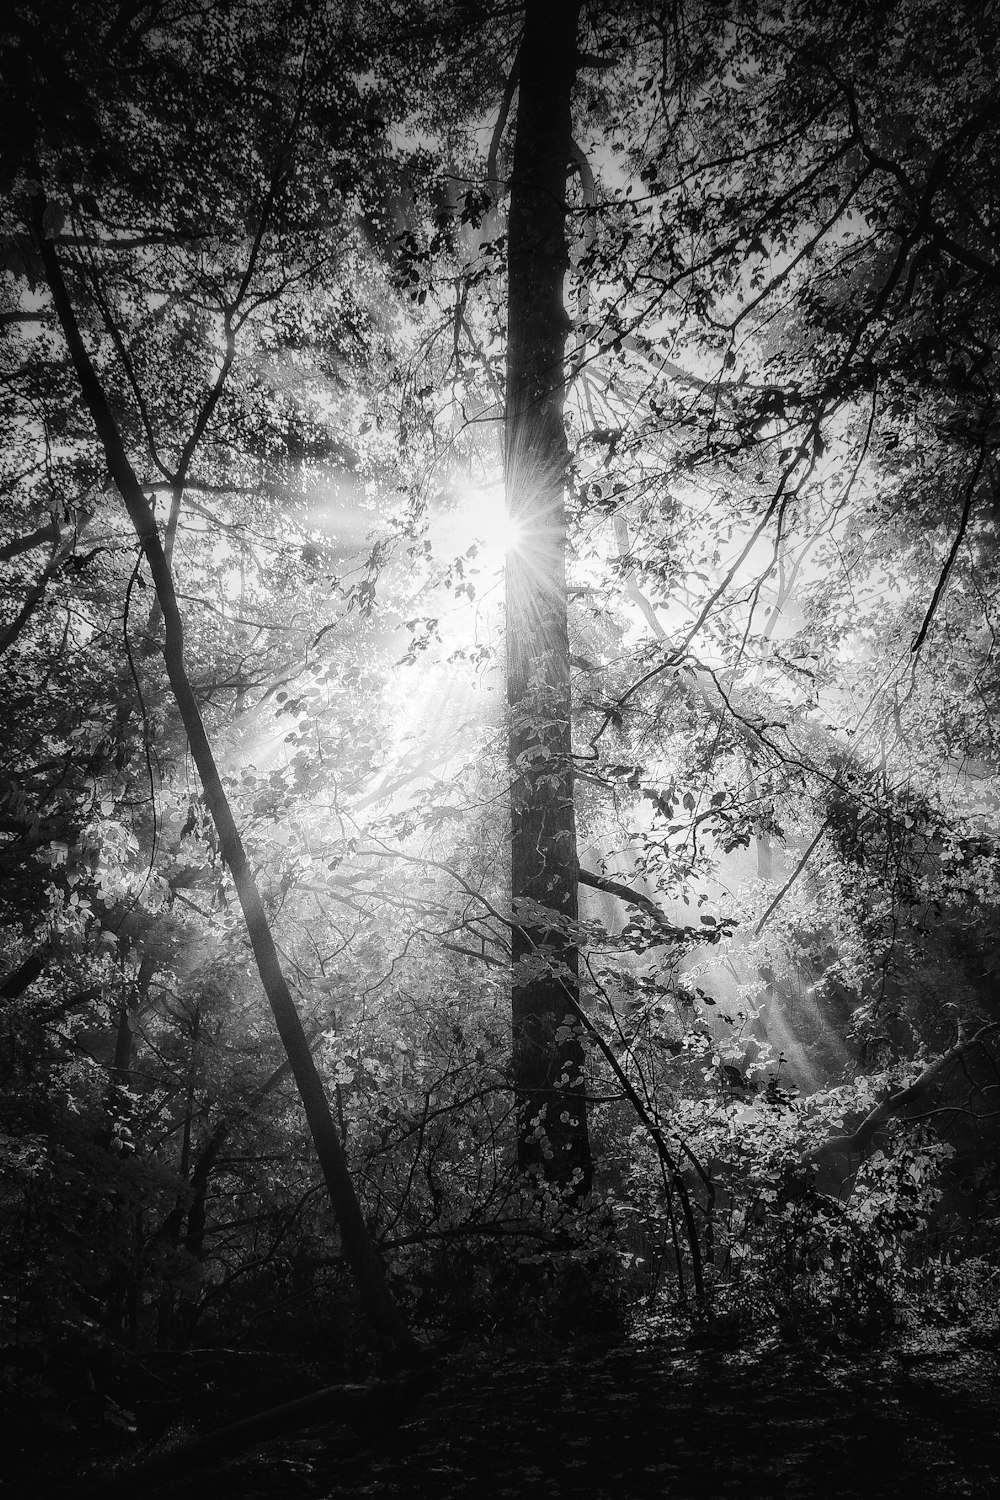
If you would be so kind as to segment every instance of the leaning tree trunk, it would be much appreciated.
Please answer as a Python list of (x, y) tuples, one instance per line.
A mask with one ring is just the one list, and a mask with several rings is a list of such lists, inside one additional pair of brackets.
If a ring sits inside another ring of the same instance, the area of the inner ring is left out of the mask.
[(569, 456), (564, 425), (565, 347), (569, 324), (562, 291), (569, 262), (566, 232), (566, 182), (572, 142), (570, 105), (576, 69), (577, 0), (528, 0), (520, 56), (519, 93), (508, 227), (508, 334), (505, 451), (508, 514), (518, 533), (507, 560), (506, 611), (512, 838), (512, 896), (515, 916), (512, 1008), (515, 1086), (518, 1094), (518, 1156), (522, 1172), (558, 1188), (571, 1202), (590, 1190), (592, 1171), (584, 1087), (584, 1050), (577, 1004), (577, 859), (570, 729), (570, 679), (567, 620), (565, 491)]
[(343, 1146), (312, 1053), (279, 961), (270, 925), (214, 757), (185, 664), (183, 628), (172, 576), (153, 514), (130, 463), (103, 388), (84, 345), (54, 244), (45, 236), (43, 203), (37, 204), (35, 235), (56, 311), (84, 397), (115, 482), (146, 557), (163, 616), (165, 667), (219, 839), (220, 850), (232, 876), (261, 980), (300, 1095), (343, 1244), (345, 1257), (354, 1275), (365, 1310), (387, 1357), (398, 1358), (413, 1349), (413, 1342), (388, 1289), (349, 1171)]

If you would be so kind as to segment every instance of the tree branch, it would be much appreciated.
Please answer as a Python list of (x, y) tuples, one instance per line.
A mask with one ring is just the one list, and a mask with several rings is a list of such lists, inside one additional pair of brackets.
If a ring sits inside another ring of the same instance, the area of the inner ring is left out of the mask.
[(799, 1160), (798, 1167), (807, 1168), (838, 1155), (862, 1155), (866, 1153), (879, 1129), (892, 1118), (899, 1116), (908, 1105), (924, 1096), (935, 1084), (942, 1082), (952, 1068), (963, 1059), (972, 1048), (983, 1043), (985, 1037), (1000, 1030), (1000, 1021), (982, 1026), (970, 1036), (964, 1037), (953, 1047), (925, 1069), (911, 1084), (891, 1095), (870, 1111), (852, 1132), (832, 1137), (814, 1147)]
[(655, 902), (651, 898), (627, 885), (611, 878), (580, 867), (578, 871), (579, 883), (615, 896), (627, 904), (637, 907), (652, 917), (660, 927), (676, 940), (681, 940), (688, 936), (685, 929), (679, 928), (669, 922)]
[(960, 522), (948, 556), (943, 567), (922, 624), (911, 645), (911, 654), (919, 651), (923, 643), (948, 580), (952, 568), (962, 542), (965, 536), (974, 501), (976, 485), (985, 463), (985, 448), (981, 448), (974, 469), (967, 486)]

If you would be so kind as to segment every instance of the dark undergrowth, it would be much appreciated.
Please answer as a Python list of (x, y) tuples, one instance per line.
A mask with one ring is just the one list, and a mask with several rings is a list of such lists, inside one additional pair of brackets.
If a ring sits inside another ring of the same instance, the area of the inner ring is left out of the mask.
[[(398, 1425), (376, 1402), (366, 1422), (328, 1421), (281, 1437), (163, 1484), (145, 1476), (136, 1496), (263, 1500), (346, 1496), (403, 1497), (532, 1496), (639, 1497), (804, 1497), (971, 1500), (994, 1495), (999, 1431), (1000, 1339), (995, 1315), (955, 1316), (941, 1303), (853, 1330), (816, 1317), (765, 1325), (730, 1313), (694, 1321), (665, 1307), (628, 1326), (605, 1315), (570, 1339), (559, 1315), (546, 1322), (529, 1296), (519, 1337), (510, 1320), (490, 1338), (453, 1335), (439, 1342), (440, 1378)], [(139, 1360), (119, 1351), (74, 1372), (67, 1350), (56, 1385), (26, 1381), (13, 1403), (13, 1451), (0, 1496), (54, 1495), (63, 1500), (197, 1435), (332, 1384), (351, 1381), (361, 1397), (376, 1391), (371, 1364), (361, 1357), (221, 1346)]]

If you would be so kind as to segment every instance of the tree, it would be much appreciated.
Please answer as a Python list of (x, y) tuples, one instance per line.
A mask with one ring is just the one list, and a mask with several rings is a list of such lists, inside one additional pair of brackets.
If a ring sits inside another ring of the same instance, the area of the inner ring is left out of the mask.
[[(252, 224), (240, 227), (226, 220), (225, 171), (233, 165), (235, 141), (213, 163), (220, 192), (216, 204), (194, 206), (193, 243), (199, 246), (209, 222), (222, 244), (215, 260), (195, 249), (188, 281), (176, 287), (183, 325), (222, 339), (221, 354), (207, 359), (216, 372), (200, 393), (198, 368), (186, 390), (170, 390), (171, 373), (150, 363), (154, 340), (142, 348), (116, 325), (116, 292), (127, 302), (137, 286), (126, 278), (121, 293), (114, 280), (123, 239), (83, 234), (70, 237), (81, 250), (76, 275), (99, 312), (119, 369), (103, 379), (88, 349), (56, 242), (69, 214), (102, 224), (114, 211), (113, 193), (139, 189), (133, 211), (153, 222), (128, 248), (140, 256), (176, 247), (178, 224), (162, 221), (148, 200), (149, 182), (128, 182), (128, 167), (85, 192), (79, 185), (80, 165), (50, 119), (29, 127), (26, 151), (35, 182), (21, 185), (32, 243), (100, 448), (149, 567), (158, 605), (147, 628), (152, 636), (162, 619), (165, 669), (227, 866), (247, 921), (250, 942), (300, 1094), (348, 1259), (358, 1278), (363, 1302), (389, 1357), (399, 1357), (412, 1346), (388, 1289), (348, 1172), (343, 1145), (279, 961), (267, 914), (209, 740), (185, 657), (184, 632), (170, 560), (191, 467), (224, 404), (240, 333), (254, 313), (305, 273), (287, 268), (293, 242), (299, 255), (316, 250), (317, 181), (296, 195), (296, 174), (301, 167), (307, 111), (328, 97), (331, 39), (318, 40), (289, 13), (271, 22), (274, 35), (287, 49), (272, 72), (274, 138), (256, 155), (262, 178)], [(163, 473), (171, 496), (170, 516), (162, 533), (128, 450), (126, 435), (112, 408), (116, 377), (124, 381), (146, 450)], [(88, 146), (104, 145), (101, 114), (124, 106), (121, 72), (110, 79), (111, 89), (87, 120)], [(143, 146), (170, 153), (173, 122), (148, 111)], [(180, 68), (187, 39), (182, 29), (171, 39)], [(180, 363), (197, 366), (200, 350), (189, 343)], [(83, 68), (85, 47), (79, 35), (71, 66)], [(70, 201), (68, 211), (52, 197), (57, 180)], [(195, 94), (203, 80), (190, 71), (183, 81)], [(122, 1049), (116, 1073), (123, 1084), (128, 1073)], [(219, 67), (218, 52), (210, 50), (206, 71)], [(253, 30), (246, 45), (256, 49), (263, 39)], [(102, 62), (104, 72), (116, 61), (114, 50)], [(221, 65), (232, 69), (237, 59), (229, 55)], [(211, 189), (203, 180), (195, 190), (204, 195)]]
[(575, 1200), (588, 1194), (593, 1179), (586, 1113), (583, 1039), (578, 1014), (578, 883), (570, 717), (570, 678), (566, 583), (566, 491), (569, 457), (564, 421), (567, 318), (562, 290), (569, 264), (565, 220), (579, 4), (528, 4), (518, 58), (518, 99), (508, 221), (507, 400), (505, 434), (507, 502), (515, 537), (506, 565), (507, 694), (510, 706), (511, 830), (512, 863), (514, 1084), (520, 1095), (518, 1151), (520, 1166)]

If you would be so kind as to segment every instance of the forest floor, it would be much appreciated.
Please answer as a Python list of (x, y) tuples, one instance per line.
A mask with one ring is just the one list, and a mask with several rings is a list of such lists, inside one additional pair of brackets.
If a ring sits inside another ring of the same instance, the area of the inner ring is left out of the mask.
[[(586, 1497), (591, 1500), (654, 1496), (670, 1500), (710, 1500), (714, 1497), (804, 1500), (982, 1500), (1000, 1494), (1000, 1352), (996, 1336), (953, 1329), (898, 1334), (865, 1351), (828, 1353), (771, 1338), (737, 1350), (660, 1336), (624, 1342), (598, 1352), (483, 1349), (452, 1359), (441, 1382), (396, 1431), (375, 1431), (367, 1441), (333, 1424), (283, 1438), (224, 1464), (157, 1488), (143, 1482), (129, 1494), (189, 1500), (424, 1500), (463, 1500), (467, 1497)], [(63, 1480), (51, 1493), (70, 1497), (95, 1476), (90, 1460), (69, 1483), (65, 1466), (51, 1450)], [(37, 1469), (25, 1496), (42, 1490)], [(0, 1497), (23, 1492), (0, 1482)]]

